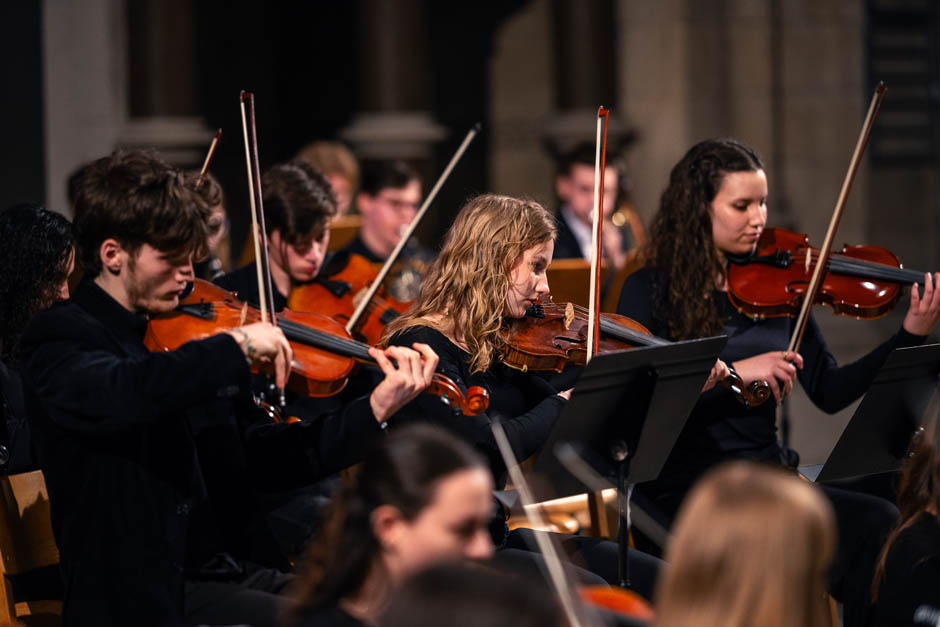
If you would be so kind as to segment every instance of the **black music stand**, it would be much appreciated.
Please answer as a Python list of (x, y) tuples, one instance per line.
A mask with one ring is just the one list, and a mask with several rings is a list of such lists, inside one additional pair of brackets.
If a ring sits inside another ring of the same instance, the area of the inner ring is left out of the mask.
[(634, 484), (657, 478), (693, 407), (727, 337), (721, 336), (665, 345), (599, 354), (587, 365), (577, 381), (571, 399), (562, 412), (541, 452), (536, 458), (532, 471), (548, 478), (553, 494), (540, 496), (557, 498), (590, 491), (590, 487), (566, 470), (555, 454), (560, 445), (568, 445), (601, 476), (616, 481), (620, 506), (618, 541), (620, 548), (619, 574), (622, 586), (628, 587), (627, 536), (629, 529), (629, 493)]
[(902, 467), (913, 433), (921, 426), (929, 399), (936, 386), (940, 369), (940, 343), (922, 346), (896, 349), (891, 353), (843, 432), (816, 479), (820, 483), (894, 472)]

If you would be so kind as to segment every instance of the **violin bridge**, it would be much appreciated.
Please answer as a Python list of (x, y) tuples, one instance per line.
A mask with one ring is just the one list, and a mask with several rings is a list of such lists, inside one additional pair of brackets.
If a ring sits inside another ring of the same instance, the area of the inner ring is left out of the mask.
[(574, 310), (572, 302), (567, 302), (565, 309), (565, 319), (564, 323), (565, 325), (565, 330), (569, 330), (574, 319)]
[(811, 261), (812, 261), (811, 254), (811, 249), (807, 247), (806, 250), (806, 255), (804, 264), (805, 266), (805, 273), (808, 274), (810, 273)]

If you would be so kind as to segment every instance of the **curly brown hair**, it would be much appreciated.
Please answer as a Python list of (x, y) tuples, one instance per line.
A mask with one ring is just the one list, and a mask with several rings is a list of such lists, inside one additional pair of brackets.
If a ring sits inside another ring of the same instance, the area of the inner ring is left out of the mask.
[(504, 346), (503, 323), (507, 313), (507, 296), (511, 281), (511, 269), (516, 260), (528, 249), (555, 239), (557, 231), (553, 217), (542, 205), (534, 201), (492, 194), (474, 197), (462, 208), (448, 232), (441, 252), (430, 268), (422, 284), (418, 297), (407, 312), (388, 326), (384, 341), (396, 332), (417, 325), (427, 324), (426, 316), (446, 313), (444, 328), (437, 329), (464, 343), (472, 356), (471, 372), (485, 371), (500, 354)]
[(666, 322), (670, 339), (682, 340), (721, 334), (723, 327), (712, 294), (718, 285), (717, 278), (725, 276), (724, 258), (713, 241), (710, 207), (727, 173), (763, 170), (764, 166), (759, 156), (753, 149), (733, 139), (708, 139), (693, 146), (671, 171), (669, 185), (663, 193), (659, 209), (650, 227), (650, 241), (646, 249), (646, 262), (655, 269), (652, 300), (654, 318)]
[(0, 312), (0, 356), (5, 360), (14, 360), (18, 357), (17, 344), (19, 337), (30, 318), (56, 301), (62, 284), (68, 277), (69, 264), (74, 254), (74, 238), (71, 225), (62, 215), (36, 204), (21, 204), (0, 212), (0, 251)]

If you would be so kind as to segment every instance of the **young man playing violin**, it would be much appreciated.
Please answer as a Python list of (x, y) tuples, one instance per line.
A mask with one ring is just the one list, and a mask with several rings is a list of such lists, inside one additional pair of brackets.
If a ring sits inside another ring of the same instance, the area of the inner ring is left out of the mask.
[(118, 152), (90, 164), (78, 183), (75, 211), (77, 254), (86, 276), (73, 298), (34, 317), (22, 338), (29, 410), (49, 492), (65, 590), (63, 625), (163, 625), (184, 623), (274, 625), (278, 591), (287, 576), (272, 568), (254, 503), (258, 493), (272, 485), (303, 484), (357, 461), (363, 446), (381, 431), (381, 422), (428, 385), (438, 359), (427, 347), (372, 354), (387, 376), (371, 395), (358, 400), (342, 414), (304, 425), (260, 423), (249, 392), (249, 363), (272, 367), (278, 386), (286, 384), (293, 352), (280, 330), (266, 323), (250, 324), (186, 343), (177, 350), (150, 354), (142, 342), (149, 318), (175, 309), (187, 282), (193, 279), (192, 258), (204, 250), (209, 209), (180, 173), (149, 152)]
[[(311, 281), (316, 278), (323, 265), (330, 236), (330, 223), (337, 210), (336, 200), (325, 177), (303, 161), (293, 161), (288, 163), (275, 165), (265, 172), (262, 181), (264, 217), (275, 305), (278, 310), (284, 309), (294, 286)], [(216, 284), (237, 294), (241, 300), (257, 305), (259, 300), (255, 264), (252, 263), (215, 280)]]

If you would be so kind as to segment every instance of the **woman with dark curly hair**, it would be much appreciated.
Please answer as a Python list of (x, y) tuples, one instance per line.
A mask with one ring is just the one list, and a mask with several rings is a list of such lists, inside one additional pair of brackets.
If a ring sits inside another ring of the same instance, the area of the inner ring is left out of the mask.
[(21, 379), (16, 369), (19, 336), (31, 317), (57, 300), (69, 298), (68, 278), (74, 266), (74, 242), (71, 225), (62, 215), (35, 204), (21, 204), (9, 208), (0, 213), (0, 290), (0, 389), (4, 418), (0, 431), (0, 444), (6, 451), (0, 450), (0, 466), (5, 472), (14, 473), (34, 469), (36, 465), (31, 448), (23, 400)]
[[(635, 319), (656, 334), (676, 341), (726, 333), (729, 339), (719, 358), (737, 370), (745, 384), (755, 380), (767, 380), (778, 403), (790, 393), (797, 378), (815, 405), (832, 414), (862, 396), (893, 348), (921, 344), (940, 319), (940, 274), (926, 275), (923, 292), (913, 286), (909, 310), (898, 333), (855, 362), (839, 367), (811, 317), (799, 353), (786, 352), (794, 320), (786, 317), (753, 319), (736, 311), (727, 297), (726, 272), (729, 256), (752, 254), (767, 221), (768, 183), (761, 159), (753, 149), (733, 139), (711, 139), (693, 146), (673, 169), (659, 209), (652, 223), (646, 255), (648, 265), (625, 280), (617, 312)], [(716, 388), (702, 394), (677, 441), (658, 480), (641, 487), (665, 515), (672, 518), (693, 482), (712, 466), (729, 459), (751, 459), (795, 468), (799, 457), (777, 440), (775, 403), (769, 402), (755, 408), (743, 408), (726, 389)], [(845, 625), (858, 624), (865, 609), (873, 564), (885, 534), (892, 525), (897, 511), (885, 500), (842, 490), (824, 488), (837, 513), (840, 545), (833, 571), (833, 594), (845, 603)]]
[(873, 610), (872, 626), (925, 625), (936, 624), (940, 619), (940, 423), (940, 388), (938, 388), (928, 411), (928, 422), (912, 439), (909, 456), (902, 472), (898, 488), (899, 522), (889, 536), (879, 557), (872, 586)]

